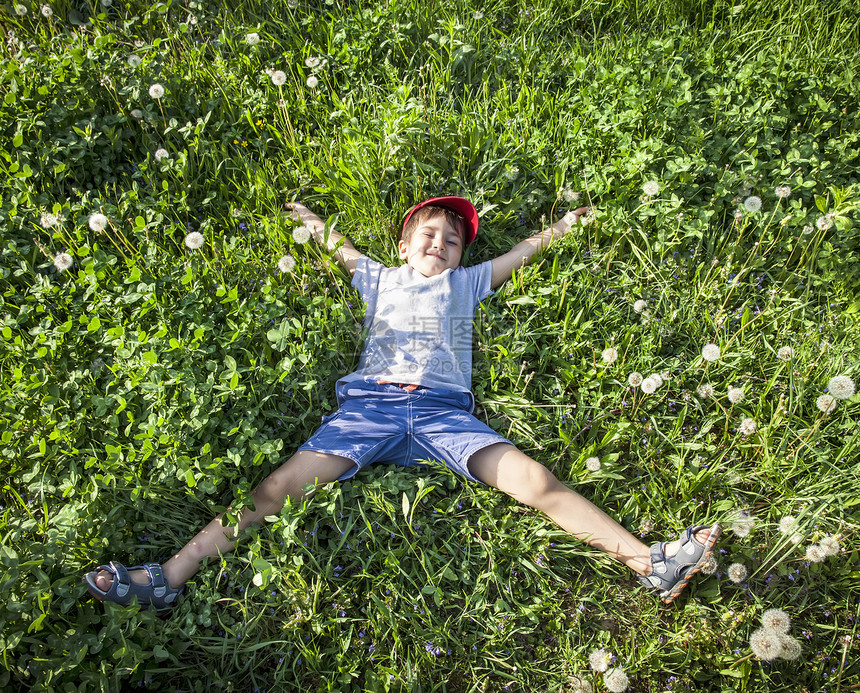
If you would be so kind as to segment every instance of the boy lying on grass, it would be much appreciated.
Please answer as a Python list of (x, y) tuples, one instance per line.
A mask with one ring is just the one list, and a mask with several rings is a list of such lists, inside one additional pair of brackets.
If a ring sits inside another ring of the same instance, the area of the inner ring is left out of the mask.
[(479, 223), (476, 208), (463, 197), (432, 198), (415, 206), (406, 216), (397, 250), (405, 264), (390, 269), (366, 257), (336, 230), (326, 231), (322, 220), (301, 203), (291, 204), (294, 213), (352, 275), (352, 281), (367, 305), (365, 324), (369, 331), (357, 370), (336, 382), (338, 408), (296, 453), (262, 482), (253, 494), (254, 508), (241, 511), (237, 528), (222, 526), (220, 514), (164, 565), (150, 563), (129, 569), (114, 561), (87, 574), (84, 579), (95, 599), (129, 605), (135, 597), (140, 605), (162, 611), (171, 608), (203, 559), (233, 550), (236, 533), (267, 516), (280, 511), (286, 498), (300, 499), (315, 486), (352, 477), (363, 467), (378, 462), (409, 466), (422, 464), (421, 460), (437, 460), (468, 480), (493, 486), (521, 502), (544, 512), (564, 530), (631, 568), (666, 603), (672, 602), (711, 556), (721, 526), (689, 526), (676, 541), (647, 546), (593, 504), (558, 481), (550, 471), (472, 415), (474, 401), (471, 392), (472, 322), (476, 306), (544, 247), (571, 230), (588, 208), (577, 209), (497, 258), (469, 268), (459, 265), (465, 246), (476, 239)]

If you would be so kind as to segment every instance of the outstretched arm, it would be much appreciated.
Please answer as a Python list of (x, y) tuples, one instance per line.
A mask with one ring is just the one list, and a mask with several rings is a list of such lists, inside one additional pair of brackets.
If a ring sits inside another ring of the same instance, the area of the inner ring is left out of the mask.
[(550, 227), (520, 242), (508, 252), (492, 260), (492, 274), (491, 285), (493, 290), (512, 277), (514, 271), (526, 265), (539, 250), (548, 245), (551, 241), (564, 235), (570, 231), (572, 227), (579, 223), (579, 218), (588, 211), (589, 207), (582, 207), (567, 213)]
[[(334, 251), (335, 257), (352, 276), (356, 268), (356, 262), (364, 255), (354, 247), (350, 240), (330, 227), (327, 236), (327, 250)], [(294, 219), (300, 219), (317, 242), (322, 242), (326, 241), (325, 223), (319, 216), (310, 210), (300, 202), (287, 203), (287, 208), (292, 210)]]

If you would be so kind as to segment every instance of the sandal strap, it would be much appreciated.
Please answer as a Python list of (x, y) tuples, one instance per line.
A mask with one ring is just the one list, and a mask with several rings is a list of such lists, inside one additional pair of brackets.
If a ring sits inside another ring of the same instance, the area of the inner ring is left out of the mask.
[(115, 561), (111, 561), (108, 566), (101, 566), (113, 574), (114, 578), (111, 587), (108, 591), (108, 595), (112, 593), (120, 599), (124, 599), (131, 588), (131, 581), (126, 568), (123, 564)]
[(148, 573), (153, 594), (157, 598), (163, 598), (168, 592), (171, 589), (163, 573), (161, 565), (156, 563), (147, 563), (143, 566), (147, 573)]

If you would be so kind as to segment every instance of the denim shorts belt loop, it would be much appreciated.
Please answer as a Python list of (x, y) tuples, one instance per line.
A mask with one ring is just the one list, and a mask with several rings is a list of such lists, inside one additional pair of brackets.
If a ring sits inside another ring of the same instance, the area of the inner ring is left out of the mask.
[(324, 417), (321, 426), (299, 450), (309, 450), (346, 457), (354, 462), (356, 466), (343, 475), (340, 480), (351, 478), (363, 467), (377, 462), (402, 466), (423, 466), (440, 463), (469, 480), (480, 482), (468, 470), (468, 459), (477, 451), (495, 443), (512, 443), (472, 415), (474, 400), (472, 393), (420, 386), (411, 392), (394, 383), (381, 384), (372, 379), (337, 383), (336, 391), (339, 408), (334, 414)]

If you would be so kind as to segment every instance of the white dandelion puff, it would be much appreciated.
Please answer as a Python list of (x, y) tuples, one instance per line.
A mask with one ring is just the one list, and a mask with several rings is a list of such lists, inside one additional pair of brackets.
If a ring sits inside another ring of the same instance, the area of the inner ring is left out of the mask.
[(162, 98), (165, 92), (164, 88), (160, 83), (155, 83), (149, 87), (148, 93), (150, 97), (157, 100)]
[(718, 567), (718, 563), (713, 553), (702, 565), (701, 572), (706, 575), (712, 575), (716, 573)]
[(285, 84), (286, 80), (286, 73), (280, 70), (276, 70), (271, 73), (271, 80), (273, 84), (277, 86), (281, 86)]
[(294, 9), (297, 8), (298, 4), (298, 0), (287, 0), (287, 4), (290, 9)]
[(786, 633), (780, 635), (779, 641), (781, 646), (780, 653), (780, 657), (787, 660), (794, 660), (799, 658), (802, 653), (802, 647), (800, 642)]
[(155, 152), (155, 159), (159, 161), (169, 157), (169, 152), (164, 148), (158, 148)]
[(727, 575), (730, 581), (736, 584), (740, 584), (746, 580), (748, 573), (747, 569), (742, 563), (732, 563), (727, 570)]
[(140, 66), (142, 62), (142, 58), (136, 54), (132, 54), (127, 57), (127, 63), (132, 69), (136, 69)]
[(256, 32), (252, 32), (245, 35), (245, 40), (247, 44), (252, 45), (257, 45), (260, 41), (260, 35)]
[(561, 195), (566, 202), (574, 202), (578, 201), (580, 197), (580, 193), (574, 191), (568, 187), (564, 187), (561, 191)]
[(664, 383), (664, 378), (662, 374), (658, 373), (652, 373), (648, 377), (655, 382), (657, 388), (661, 387)]
[(21, 17), (25, 16), (28, 12), (28, 8), (22, 4), (17, 4), (14, 6), (14, 10), (17, 15)]
[(816, 223), (816, 227), (821, 231), (825, 231), (830, 229), (833, 225), (833, 218), (830, 214), (826, 214), (819, 217)]
[(647, 306), (647, 301), (640, 299), (634, 302), (633, 307), (634, 311), (638, 313), (642, 313)]
[(700, 397), (704, 399), (712, 398), (714, 393), (714, 389), (712, 385), (708, 383), (703, 383), (705, 384), (700, 385), (697, 391)]
[(94, 213), (89, 217), (88, 224), (90, 229), (96, 232), (102, 232), (106, 227), (109, 219), (104, 214), (98, 213)]
[(111, 7), (113, 3), (113, 0), (101, 0), (101, 5), (106, 8)]
[(658, 194), (660, 189), (659, 182), (651, 180), (644, 183), (642, 188), (644, 194), (650, 197)]
[(67, 270), (71, 267), (73, 263), (73, 259), (71, 255), (65, 252), (61, 252), (55, 256), (53, 263), (57, 270), (61, 272)]
[(720, 349), (716, 344), (710, 343), (704, 346), (702, 350), (702, 356), (706, 361), (713, 362), (720, 358)]
[(279, 270), (283, 273), (288, 273), (292, 272), (296, 265), (295, 259), (290, 255), (288, 254), (281, 257), (278, 262), (278, 266)]
[(839, 554), (841, 550), (841, 546), (838, 537), (834, 536), (829, 536), (822, 539), (818, 544), (826, 556), (834, 556)]
[(836, 398), (828, 394), (821, 394), (816, 401), (816, 406), (823, 414), (830, 414), (835, 410), (838, 404)]
[(790, 197), (792, 191), (790, 185), (780, 185), (775, 188), (774, 192), (776, 196), (780, 199), (786, 199)]
[(185, 244), (188, 248), (193, 250), (201, 248), (204, 243), (204, 237), (201, 233), (196, 231), (192, 231), (186, 235), (184, 240)]
[(743, 388), (729, 387), (727, 392), (727, 396), (729, 400), (732, 404), (736, 404), (744, 399), (745, 394)]
[(41, 215), (40, 220), (40, 225), (45, 229), (53, 228), (58, 225), (59, 219), (55, 214), (46, 213)]
[(793, 354), (793, 349), (789, 346), (782, 346), (777, 352), (777, 358), (784, 361), (792, 359)]
[(736, 515), (732, 523), (732, 530), (735, 535), (741, 538), (745, 538), (751, 533), (755, 523), (755, 518), (744, 511), (739, 511)]
[(611, 693), (621, 693), (627, 689), (629, 684), (629, 680), (627, 674), (619, 667), (615, 667), (605, 673), (603, 679), (604, 684)]
[(589, 656), (589, 666), (595, 671), (599, 673), (606, 672), (611, 661), (612, 653), (600, 648), (600, 649), (593, 650)]
[(319, 57), (308, 57), (305, 61), (305, 65), (309, 68), (313, 69), (319, 66), (321, 61)]
[(484, 15), (484, 13), (478, 10), (477, 10), (473, 12), (473, 17), (475, 20), (479, 20), (483, 19)]
[(778, 529), (780, 533), (785, 534), (790, 534), (794, 532), (797, 519), (793, 516), (785, 516), (780, 519), (778, 525)]
[(744, 418), (741, 423), (738, 430), (742, 435), (747, 436), (751, 435), (757, 431), (757, 425), (755, 420), (751, 418)]
[(317, 87), (319, 83), (319, 79), (316, 76), (312, 75), (307, 78), (306, 83), (309, 88), (313, 89)]
[(300, 226), (293, 230), (292, 235), (294, 241), (299, 244), (303, 244), (308, 242), (311, 237), (311, 232), (306, 226)]
[(758, 658), (765, 661), (771, 661), (780, 657), (782, 649), (781, 633), (764, 628), (754, 631), (750, 638), (750, 644), (753, 654)]
[(568, 680), (570, 693), (593, 693), (593, 688), (590, 682), (584, 679), (577, 677), (573, 677)]
[(643, 383), (643, 377), (641, 373), (635, 371), (630, 373), (628, 377), (628, 381), (629, 385), (633, 387), (637, 387)]
[(658, 386), (657, 381), (650, 377), (646, 377), (641, 383), (641, 390), (646, 394), (652, 394), (657, 390)]
[(610, 347), (603, 350), (601, 354), (602, 359), (605, 363), (610, 364), (614, 363), (618, 358), (618, 351), (614, 347)]
[(837, 399), (843, 400), (851, 398), (855, 393), (855, 383), (849, 376), (835, 376), (829, 380), (827, 388), (830, 394)]
[(144, 114), (142, 110), (138, 109), (133, 109), (130, 111), (130, 115), (135, 118), (135, 119), (140, 120), (144, 117)]
[(787, 633), (791, 625), (791, 618), (783, 611), (776, 608), (772, 608), (765, 611), (762, 615), (762, 624), (763, 628), (781, 633)]
[(52, 8), (44, 3), (40, 8), (40, 12), (44, 17), (48, 18), (52, 17), (53, 13)]
[(756, 212), (760, 210), (762, 206), (762, 201), (760, 197), (754, 195), (747, 197), (744, 201), (744, 207), (747, 211), (752, 212)]
[(810, 562), (819, 563), (824, 561), (826, 557), (826, 553), (819, 544), (810, 544), (806, 550), (806, 559), (810, 561)]
[(803, 235), (807, 235), (812, 233), (814, 229), (813, 225), (809, 224), (808, 224), (803, 227), (802, 231)]
[(593, 456), (586, 459), (585, 464), (586, 468), (590, 471), (595, 472), (600, 471), (601, 465), (599, 458), (595, 456)]

